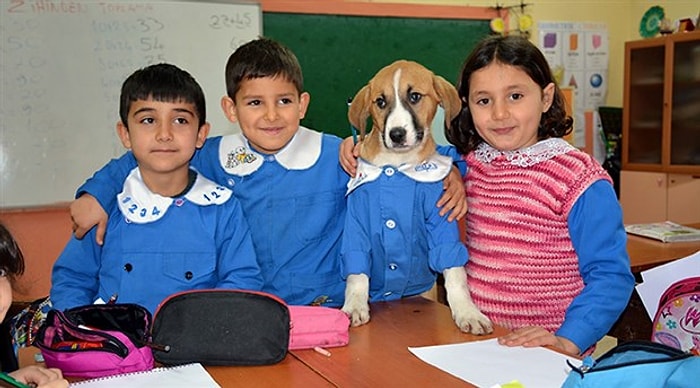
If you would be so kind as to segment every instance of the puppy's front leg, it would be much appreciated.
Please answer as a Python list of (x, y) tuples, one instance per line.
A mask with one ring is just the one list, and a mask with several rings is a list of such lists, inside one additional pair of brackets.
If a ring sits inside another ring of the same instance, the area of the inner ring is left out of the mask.
[(473, 334), (479, 335), (491, 333), (493, 329), (491, 321), (482, 313), (479, 310), (472, 300), (468, 288), (466, 273), (464, 267), (453, 267), (444, 270), (443, 275), (445, 279), (445, 286), (448, 303), (451, 309), (453, 318), (458, 327), (464, 332), (469, 332)]
[(370, 318), (368, 300), (369, 302), (369, 277), (365, 274), (352, 274), (348, 276), (346, 283), (345, 300), (342, 311), (349, 315), (353, 327), (362, 325), (369, 322)]

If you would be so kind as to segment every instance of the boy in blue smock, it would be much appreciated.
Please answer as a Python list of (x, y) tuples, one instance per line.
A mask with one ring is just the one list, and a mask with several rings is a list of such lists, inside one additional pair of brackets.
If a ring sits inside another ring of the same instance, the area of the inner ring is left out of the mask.
[(187, 72), (168, 64), (159, 64), (140, 69), (127, 78), (122, 87), (120, 101), (120, 120), (117, 125), (117, 132), (124, 146), (130, 150), (135, 162), (122, 182), (120, 194), (113, 193), (106, 233), (109, 237), (102, 246), (97, 244), (93, 230), (90, 237), (80, 240), (72, 237), (54, 265), (50, 296), (54, 307), (61, 310), (87, 304), (112, 301), (141, 304), (154, 314), (159, 302), (173, 293), (192, 289), (225, 288), (261, 290), (262, 279), (248, 225), (241, 206), (230, 190), (211, 181), (190, 167), (190, 161), (196, 149), (203, 146), (210, 127), (206, 121), (204, 95), (199, 85)]
[[(264, 279), (263, 290), (283, 298), (287, 303), (296, 305), (319, 304), (330, 306), (343, 306), (345, 283), (341, 276), (339, 251), (346, 210), (345, 193), (348, 176), (339, 163), (340, 138), (300, 126), (300, 121), (305, 115), (310, 99), (309, 93), (304, 92), (302, 70), (295, 55), (286, 47), (270, 39), (260, 38), (242, 45), (229, 57), (225, 72), (227, 95), (222, 98), (221, 106), (228, 119), (239, 124), (241, 133), (212, 138), (195, 154), (192, 163), (197, 169), (230, 189), (241, 202), (250, 226), (257, 255)], [(113, 193), (135, 163), (132, 153), (127, 153), (98, 172), (78, 190), (78, 194), (89, 193), (77, 199), (71, 207), (77, 236), (93, 226), (104, 223), (104, 210), (114, 208)], [(461, 179), (457, 178), (456, 189), (445, 192), (456, 199), (441, 202), (446, 210), (453, 209), (454, 216), (463, 215), (466, 210)]]

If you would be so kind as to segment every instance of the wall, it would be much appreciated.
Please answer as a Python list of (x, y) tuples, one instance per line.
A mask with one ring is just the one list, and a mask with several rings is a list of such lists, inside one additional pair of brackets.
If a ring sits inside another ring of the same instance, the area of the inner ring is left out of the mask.
[[(622, 106), (623, 97), (624, 67), (624, 41), (641, 39), (639, 32), (639, 23), (646, 10), (655, 5), (663, 7), (668, 18), (674, 20), (685, 17), (697, 18), (700, 8), (697, 0), (661, 0), (653, 1), (631, 0), (585, 0), (579, 1), (545, 0), (523, 1), (531, 5), (526, 8), (532, 16), (535, 22), (540, 21), (585, 21), (602, 22), (608, 25), (610, 54), (609, 63), (609, 89), (607, 99), (607, 106)], [(357, 0), (369, 2), (438, 4), (451, 5), (463, 5), (487, 7), (494, 7), (496, 3), (508, 6), (521, 4), (518, 0), (401, 0)], [(536, 27), (533, 31), (533, 38), (537, 37)]]
[(0, 210), (0, 220), (15, 237), (24, 255), (25, 261), (25, 274), (18, 279), (13, 297), (14, 301), (30, 301), (48, 295), (50, 287), (50, 276), (53, 263), (65, 246), (71, 235), (71, 222), (67, 205), (59, 206), (20, 210)]

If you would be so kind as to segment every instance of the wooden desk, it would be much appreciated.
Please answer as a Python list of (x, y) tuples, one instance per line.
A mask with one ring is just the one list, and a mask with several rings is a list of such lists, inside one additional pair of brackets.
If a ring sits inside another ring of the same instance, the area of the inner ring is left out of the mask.
[[(288, 354), (281, 362), (273, 365), (261, 366), (209, 366), (205, 368), (218, 384), (223, 387), (288, 387), (292, 388), (325, 387), (333, 387), (331, 383), (292, 355)], [(38, 347), (20, 348), (19, 357), (19, 365), (24, 366), (35, 364), (34, 355), (39, 352)]]
[(292, 354), (335, 385), (342, 387), (358, 387), (421, 386), (460, 387), (471, 386), (463, 381), (424, 362), (409, 352), (408, 347), (448, 344), (484, 339), (505, 334), (507, 330), (499, 328), (490, 336), (475, 336), (460, 332), (452, 320), (449, 308), (442, 304), (419, 297), (412, 297), (393, 302), (375, 303), (371, 305), (371, 320), (369, 324), (359, 327), (350, 329), (350, 342), (348, 346), (328, 349), (332, 354), (329, 358), (311, 350), (293, 351)]
[[(640, 272), (679, 258), (685, 257), (700, 250), (700, 241), (684, 242), (665, 243), (652, 239), (634, 235), (628, 234), (627, 249), (629, 255), (632, 272), (636, 274)], [(700, 229), (700, 223), (689, 225)]]
[[(507, 333), (505, 329), (497, 328), (494, 334), (485, 337), (461, 333), (452, 320), (449, 308), (443, 304), (419, 297), (415, 297), (393, 302), (371, 304), (372, 319), (368, 325), (350, 329), (350, 342), (348, 346), (328, 349), (332, 356), (327, 357), (312, 350), (291, 351), (283, 361), (275, 365), (252, 367), (206, 367), (207, 370), (222, 387), (242, 386), (271, 387), (283, 387), (368, 386), (373, 387), (396, 386), (426, 386), (459, 387), (471, 386), (463, 381), (424, 362), (408, 351), (408, 346), (423, 346), (456, 343), (489, 338)], [(35, 363), (33, 357), (38, 352), (37, 348), (23, 348), (20, 352), (20, 365), (24, 366)]]

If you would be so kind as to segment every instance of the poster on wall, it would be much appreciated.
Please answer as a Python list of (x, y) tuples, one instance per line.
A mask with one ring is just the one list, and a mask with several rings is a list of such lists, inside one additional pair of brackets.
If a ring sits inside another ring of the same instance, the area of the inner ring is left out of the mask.
[[(609, 48), (607, 27), (604, 23), (592, 22), (538, 22), (539, 38), (538, 43), (548, 62), (560, 88), (570, 88), (573, 93), (572, 115), (574, 119), (574, 129), (572, 141), (575, 146), (596, 153), (599, 147), (594, 144), (586, 144), (586, 120), (595, 120), (595, 115), (589, 114), (596, 111), (597, 107), (605, 103), (608, 85), (608, 74)], [(598, 124), (589, 122), (587, 127), (597, 129), (592, 136), (588, 135), (588, 139), (596, 143), (601, 143), (597, 131)]]

